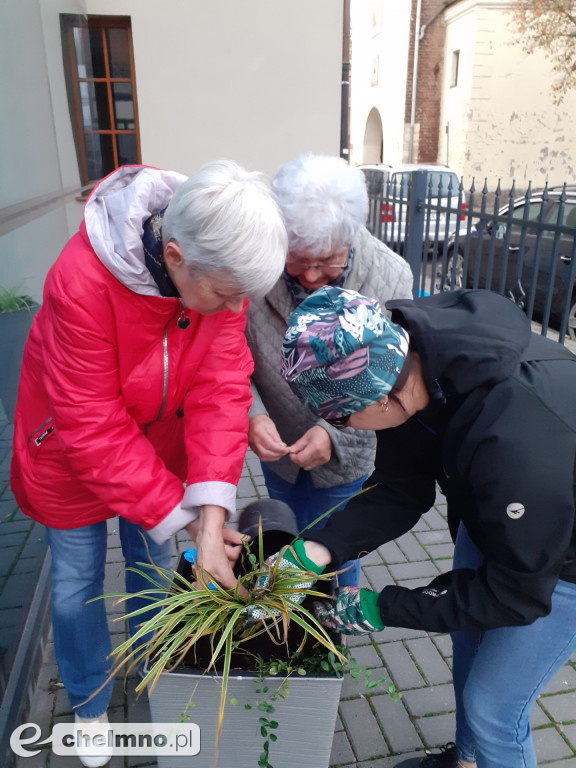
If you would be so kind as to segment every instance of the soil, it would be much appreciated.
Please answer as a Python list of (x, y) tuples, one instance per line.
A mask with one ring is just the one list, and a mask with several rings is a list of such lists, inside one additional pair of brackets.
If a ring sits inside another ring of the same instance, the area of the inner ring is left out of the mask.
[[(274, 642), (266, 633), (242, 643), (243, 650), (234, 652), (232, 658), (231, 669), (241, 671), (255, 671), (254, 657), (258, 655), (265, 661), (279, 660), (286, 661), (300, 646), (304, 638), (304, 630), (292, 620), (288, 633), (288, 642), (280, 644)], [(212, 656), (210, 638), (203, 638), (195, 644), (194, 648), (186, 656), (182, 666), (193, 671), (205, 670)], [(293, 540), (293, 536), (282, 531), (271, 530), (263, 533), (264, 557), (268, 557)], [(319, 645), (315, 639), (308, 636), (302, 652), (305, 657), (313, 656)], [(192, 576), (191, 565), (182, 556), (177, 571), (188, 580)], [(315, 585), (317, 590), (330, 595), (334, 587), (330, 582), (320, 581)], [(243, 562), (241, 557), (236, 567), (237, 576), (242, 572)], [(307, 598), (302, 605), (312, 610), (312, 598)], [(336, 644), (341, 642), (340, 636), (335, 633), (329, 633)]]

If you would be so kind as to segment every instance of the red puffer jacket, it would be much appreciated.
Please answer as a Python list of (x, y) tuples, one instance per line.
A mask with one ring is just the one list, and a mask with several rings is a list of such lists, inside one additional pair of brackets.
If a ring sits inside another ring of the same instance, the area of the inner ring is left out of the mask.
[[(186, 310), (191, 323), (185, 330), (176, 326), (181, 310), (179, 299), (161, 297), (148, 273), (139, 286), (136, 265), (144, 275), (140, 227), (131, 232), (133, 220), (143, 221), (164, 205), (184, 177), (141, 167), (122, 168), (99, 186), (87, 204), (86, 215), (79, 232), (69, 242), (47, 276), (43, 304), (34, 321), (25, 350), (16, 412), (11, 485), (22, 511), (45, 525), (63, 529), (79, 527), (120, 515), (145, 526), (160, 541), (196, 517), (195, 507), (205, 503), (220, 504), (234, 515), (236, 488), (246, 451), (252, 360), (244, 337), (245, 315), (225, 311), (208, 317)], [(111, 204), (119, 192), (135, 203), (132, 209)]]

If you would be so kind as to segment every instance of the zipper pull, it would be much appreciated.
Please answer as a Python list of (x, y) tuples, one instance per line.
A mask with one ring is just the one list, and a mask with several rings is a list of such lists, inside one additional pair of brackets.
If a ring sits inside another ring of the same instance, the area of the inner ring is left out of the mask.
[(190, 323), (190, 319), (185, 315), (185, 308), (181, 298), (180, 300), (181, 308), (181, 313), (177, 321), (177, 327), (181, 330), (185, 330), (189, 327)]
[(35, 445), (39, 447), (44, 440), (54, 431), (54, 427), (50, 426), (45, 430), (37, 437), (36, 437), (34, 441)]

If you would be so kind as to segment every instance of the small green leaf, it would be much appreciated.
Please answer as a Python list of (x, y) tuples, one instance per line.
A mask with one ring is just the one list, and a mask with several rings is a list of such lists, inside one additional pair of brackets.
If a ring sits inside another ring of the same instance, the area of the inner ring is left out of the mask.
[(272, 733), (269, 737), (271, 742), (276, 742), (278, 737), (277, 736), (277, 735)]
[(238, 699), (236, 698), (231, 698), (229, 702), (230, 705), (233, 706), (237, 706), (238, 704)]
[(300, 666), (297, 670), (297, 674), (301, 676), (306, 676), (306, 674), (307, 674), (305, 669), (301, 667)]
[(262, 726), (261, 725), (260, 732), (261, 736), (264, 738), (268, 737), (267, 736), (267, 731), (266, 727)]

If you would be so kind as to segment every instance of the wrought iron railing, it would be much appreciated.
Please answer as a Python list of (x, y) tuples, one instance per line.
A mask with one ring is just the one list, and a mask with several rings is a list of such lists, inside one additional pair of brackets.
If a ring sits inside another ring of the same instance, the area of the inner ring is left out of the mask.
[(509, 297), (533, 320), (540, 324), (543, 336), (555, 329), (561, 342), (568, 337), (576, 340), (576, 185), (546, 186), (539, 190), (528, 189), (518, 196), (515, 186), (504, 192), (499, 182), (492, 194), (486, 182), (477, 191), (474, 180), (466, 192), (461, 180), (456, 190), (449, 182), (447, 189), (442, 189), (442, 180), (435, 188), (426, 170), (403, 174), (401, 182), (385, 180), (379, 170), (365, 170), (371, 205), (367, 225), (371, 232), (410, 262), (414, 277), (414, 296), (423, 295), (465, 287), (491, 289)]

